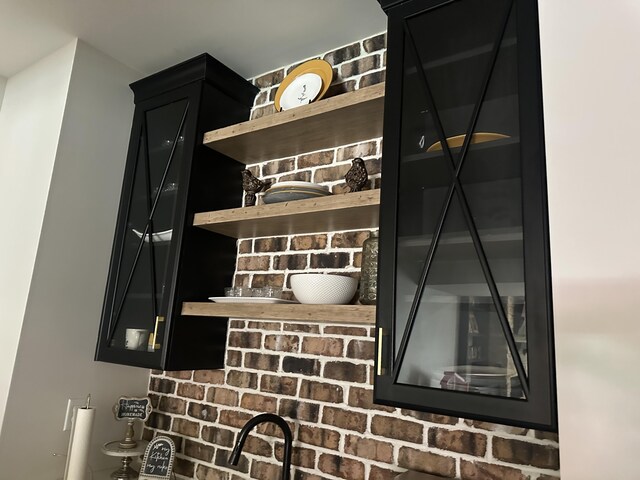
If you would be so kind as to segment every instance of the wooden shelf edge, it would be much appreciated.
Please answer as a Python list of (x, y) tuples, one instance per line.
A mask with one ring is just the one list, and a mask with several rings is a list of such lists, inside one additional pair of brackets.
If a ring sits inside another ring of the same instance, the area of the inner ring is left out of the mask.
[(379, 221), (380, 190), (376, 189), (331, 196), (265, 205), (196, 213), (192, 225), (235, 238), (249, 238), (261, 236), (309, 233), (320, 231), (353, 230), (368, 228), (377, 228)]
[(235, 137), (253, 132), (286, 124), (340, 109), (384, 97), (385, 89), (385, 82), (331, 97), (314, 103), (289, 110), (251, 120), (204, 133), (203, 144), (214, 149), (215, 142)]
[(245, 318), (283, 321), (288, 320), (305, 323), (329, 323), (371, 325), (375, 324), (376, 307), (367, 305), (318, 305), (296, 304), (231, 304), (207, 302), (184, 302), (182, 308), (182, 315), (193, 316), (203, 316), (233, 318)]

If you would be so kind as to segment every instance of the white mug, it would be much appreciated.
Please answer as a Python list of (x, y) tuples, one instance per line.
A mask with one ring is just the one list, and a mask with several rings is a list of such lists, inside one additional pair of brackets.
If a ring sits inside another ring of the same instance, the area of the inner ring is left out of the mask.
[(143, 329), (139, 329), (130, 328), (126, 329), (125, 342), (125, 349), (137, 350), (147, 345), (149, 333), (149, 330)]

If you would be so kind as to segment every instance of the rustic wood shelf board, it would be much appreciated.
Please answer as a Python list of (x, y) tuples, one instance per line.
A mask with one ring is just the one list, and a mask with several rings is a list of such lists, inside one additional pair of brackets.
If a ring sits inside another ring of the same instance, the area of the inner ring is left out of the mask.
[(235, 238), (245, 238), (318, 232), (378, 228), (379, 217), (380, 191), (376, 189), (366, 191), (335, 195), (325, 197), (209, 212), (196, 213), (192, 225)]
[(301, 153), (343, 145), (383, 136), (384, 83), (382, 83), (326, 99), (307, 105), (276, 113), (259, 118), (205, 133), (203, 144), (240, 162), (247, 164), (296, 155)]
[(234, 318), (244, 318), (278, 320), (294, 320), (299, 322), (356, 324), (373, 325), (375, 321), (376, 306), (360, 305), (319, 305), (297, 304), (236, 304), (205, 302), (185, 302), (182, 308), (182, 315), (193, 316), (204, 316)]

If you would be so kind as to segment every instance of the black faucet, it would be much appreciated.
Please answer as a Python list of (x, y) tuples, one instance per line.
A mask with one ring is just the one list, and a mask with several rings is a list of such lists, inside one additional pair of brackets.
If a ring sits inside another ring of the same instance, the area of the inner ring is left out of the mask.
[(290, 476), (291, 455), (292, 445), (292, 433), (286, 421), (281, 417), (274, 414), (266, 413), (256, 416), (248, 421), (241, 430), (237, 436), (236, 443), (229, 457), (228, 462), (232, 465), (236, 466), (239, 462), (240, 454), (243, 448), (246, 438), (253, 427), (261, 423), (269, 422), (274, 423), (280, 427), (284, 435), (284, 454), (282, 470), (282, 480), (289, 480)]

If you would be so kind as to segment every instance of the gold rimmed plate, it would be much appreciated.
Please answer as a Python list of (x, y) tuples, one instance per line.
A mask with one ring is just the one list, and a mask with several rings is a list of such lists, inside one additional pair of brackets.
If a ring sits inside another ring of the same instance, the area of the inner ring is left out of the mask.
[[(507, 135), (487, 132), (478, 132), (473, 134), (472, 133), (471, 144), (476, 144), (494, 141), (507, 138), (511, 138)], [(450, 148), (462, 147), (467, 134), (463, 134), (447, 138), (447, 143)], [(427, 148), (426, 152), (441, 151), (442, 147), (440, 140)]]
[(322, 98), (330, 86), (333, 76), (333, 71), (331, 65), (324, 60), (316, 59), (304, 63), (293, 69), (284, 79), (277, 90), (274, 103), (277, 111), (287, 110), (298, 106), (305, 105)]

